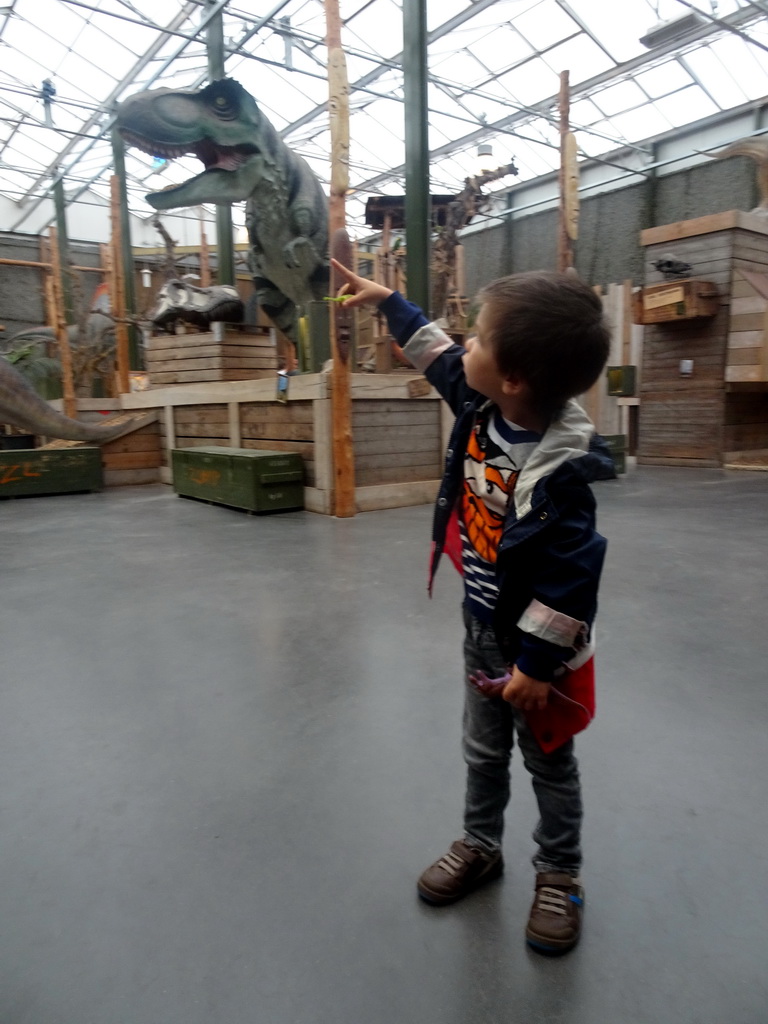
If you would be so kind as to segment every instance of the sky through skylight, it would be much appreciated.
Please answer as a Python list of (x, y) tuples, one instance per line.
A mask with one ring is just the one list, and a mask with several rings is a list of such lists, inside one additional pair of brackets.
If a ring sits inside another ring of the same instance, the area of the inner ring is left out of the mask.
[[(768, 6), (743, 0), (617, 0), (610, 18), (603, 0), (428, 0), (431, 185), (435, 193), (459, 192), (466, 177), (478, 171), (477, 145), (484, 141), (493, 144), (493, 167), (515, 161), (519, 174), (500, 183), (512, 185), (554, 170), (559, 163), (556, 102), (561, 71), (569, 70), (572, 97), (571, 118), (582, 159), (595, 158), (768, 95)], [(212, 7), (201, 0), (10, 0), (0, 5), (0, 192), (15, 204), (5, 230), (24, 230), (30, 212), (49, 194), (58, 169), (68, 197), (106, 196), (113, 163), (110, 129), (113, 103), (147, 86), (197, 87), (207, 81), (207, 54), (201, 23)], [(330, 178), (324, 6), (319, 0), (231, 0), (223, 5), (227, 73), (248, 89), (289, 145), (304, 156), (324, 183)], [(405, 161), (401, 5), (397, 0), (340, 0), (351, 93), (351, 190), (347, 212), (353, 233), (365, 233), (364, 206), (369, 195), (403, 193)], [(201, 169), (193, 157), (166, 163), (129, 149), (126, 159), (129, 205), (139, 217), (151, 215), (144, 194), (190, 177)], [(689, 33), (653, 45), (641, 42), (651, 29), (685, 18)]]

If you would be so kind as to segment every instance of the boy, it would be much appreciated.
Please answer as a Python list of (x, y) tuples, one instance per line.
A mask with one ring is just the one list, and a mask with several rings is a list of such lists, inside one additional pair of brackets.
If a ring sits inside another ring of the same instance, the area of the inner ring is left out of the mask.
[(541, 271), (498, 279), (482, 291), (475, 336), (461, 349), (400, 295), (333, 264), (347, 282), (340, 290), (348, 306), (375, 305), (387, 316), (391, 332), (412, 364), (422, 371), (456, 414), (435, 512), (431, 580), (443, 549), (459, 564), (465, 580), (464, 621), (465, 694), (463, 747), (467, 770), (463, 837), (419, 877), (417, 888), (421, 898), (435, 905), (451, 904), (502, 873), (503, 814), (509, 797), (509, 762), (515, 734), (537, 798), (540, 820), (534, 834), (535, 895), (526, 930), (528, 944), (543, 953), (565, 953), (579, 941), (583, 903), (580, 838), (582, 811), (579, 774), (571, 737), (545, 754), (529, 724), (563, 697), (552, 686), (579, 672), (591, 673), (592, 631), (606, 541), (595, 530), (595, 502), (588, 482), (613, 475), (607, 454), (589, 451), (594, 428), (573, 396), (584, 393), (599, 377), (609, 353), (609, 337), (599, 298), (578, 277)]

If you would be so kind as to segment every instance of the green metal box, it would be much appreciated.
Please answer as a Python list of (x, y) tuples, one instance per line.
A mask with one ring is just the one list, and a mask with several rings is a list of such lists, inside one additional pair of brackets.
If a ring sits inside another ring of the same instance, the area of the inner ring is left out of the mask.
[(607, 395), (614, 397), (632, 397), (636, 395), (636, 367), (632, 365), (623, 365), (619, 366), (610, 366), (606, 367), (607, 389)]
[(302, 460), (300, 454), (275, 451), (213, 446), (172, 449), (172, 470), (174, 490), (179, 494), (258, 513), (304, 508), (304, 476)]
[(619, 434), (617, 435), (602, 435), (605, 442), (610, 451), (617, 474), (626, 473), (626, 454), (627, 438), (625, 434)]
[(46, 495), (99, 490), (103, 489), (103, 474), (100, 448), (96, 446), (80, 446), (67, 448), (0, 451), (0, 497), (14, 497), (32, 495)]

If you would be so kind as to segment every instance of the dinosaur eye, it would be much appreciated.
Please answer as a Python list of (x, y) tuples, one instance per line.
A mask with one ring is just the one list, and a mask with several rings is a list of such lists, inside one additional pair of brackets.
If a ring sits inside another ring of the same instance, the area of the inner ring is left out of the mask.
[(229, 97), (223, 93), (219, 93), (213, 99), (213, 104), (216, 114), (220, 117), (227, 119), (234, 119), (237, 115), (236, 107)]

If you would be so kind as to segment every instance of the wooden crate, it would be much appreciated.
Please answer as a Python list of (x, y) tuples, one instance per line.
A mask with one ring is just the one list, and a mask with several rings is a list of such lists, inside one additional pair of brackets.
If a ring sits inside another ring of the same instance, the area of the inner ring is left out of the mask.
[(103, 484), (100, 447), (80, 446), (57, 449), (35, 449), (0, 452), (0, 497), (7, 498), (34, 495), (47, 495), (102, 490)]
[(301, 459), (298, 454), (267, 450), (258, 451), (224, 446), (202, 446), (186, 449), (174, 449), (172, 453), (173, 487), (179, 495), (262, 513), (304, 508), (304, 477)]
[(179, 384), (261, 379), (277, 375), (277, 350), (270, 330), (262, 327), (214, 324), (213, 331), (172, 335), (158, 335), (147, 339), (145, 355), (150, 388)]
[(636, 292), (633, 297), (633, 322), (644, 325), (694, 319), (714, 316), (718, 311), (720, 302), (718, 288), (713, 282), (694, 279), (686, 279), (677, 281), (670, 281), (645, 287)]

